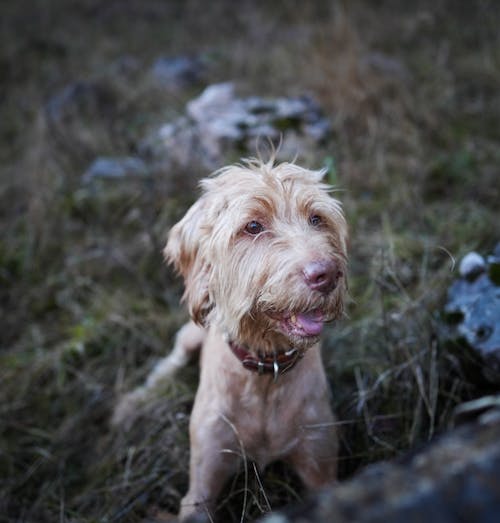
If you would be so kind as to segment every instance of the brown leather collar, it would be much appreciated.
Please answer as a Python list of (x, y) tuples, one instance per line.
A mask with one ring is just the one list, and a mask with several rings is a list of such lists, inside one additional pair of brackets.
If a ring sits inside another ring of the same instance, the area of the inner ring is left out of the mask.
[(270, 355), (259, 354), (255, 355), (247, 349), (230, 341), (229, 345), (234, 355), (241, 361), (243, 366), (247, 369), (258, 373), (259, 375), (264, 374), (273, 374), (275, 382), (278, 376), (286, 372), (295, 366), (299, 359), (303, 358), (303, 353), (297, 349), (293, 348)]

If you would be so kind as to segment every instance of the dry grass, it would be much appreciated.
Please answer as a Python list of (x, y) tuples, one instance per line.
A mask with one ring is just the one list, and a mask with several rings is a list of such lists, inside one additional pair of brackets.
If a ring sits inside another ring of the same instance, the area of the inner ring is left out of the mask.
[[(174, 93), (159, 89), (146, 73), (153, 59), (162, 54), (203, 53), (209, 64), (208, 81), (238, 80), (243, 92), (268, 95), (311, 93), (323, 104), (334, 126), (333, 143), (303, 159), (312, 166), (330, 165), (329, 179), (340, 187), (352, 231), (349, 319), (329, 331), (324, 352), (342, 435), (341, 474), (346, 478), (364, 464), (412, 449), (447, 427), (455, 404), (478, 393), (463, 377), (455, 359), (441, 348), (438, 335), (438, 312), (453, 274), (453, 260), (471, 249), (488, 252), (498, 240), (498, 162), (500, 75), (499, 14), (495, 3), (416, 2), (403, 8), (401, 2), (289, 3), (241, 3), (232, 11), (225, 1), (212, 3), (208, 14), (204, 2), (110, 2), (54, 0), (3, 5), (1, 21), (0, 76), (2, 82), (0, 212), (0, 301), (2, 308), (0, 371), (0, 521), (138, 521), (155, 506), (174, 511), (187, 485), (187, 423), (196, 383), (195, 367), (170, 385), (159, 400), (140, 411), (127, 434), (110, 430), (109, 417), (116, 395), (138, 383), (167, 348), (185, 313), (179, 308), (180, 284), (163, 266), (160, 253), (167, 231), (194, 198), (200, 167), (155, 173), (151, 181), (84, 186), (80, 174), (97, 154), (130, 154), (144, 133), (178, 114), (194, 92)], [(260, 478), (250, 464), (227, 490), (221, 505), (221, 521), (252, 520), (266, 510), (302, 496), (295, 479), (277, 465)], [(56, 91), (77, 80), (85, 85), (81, 99), (59, 118), (51, 117), (46, 104)]]

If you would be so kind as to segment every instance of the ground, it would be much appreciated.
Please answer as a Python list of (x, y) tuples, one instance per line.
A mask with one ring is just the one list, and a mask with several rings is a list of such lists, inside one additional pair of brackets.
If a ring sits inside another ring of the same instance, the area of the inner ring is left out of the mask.
[[(162, 397), (139, 413), (128, 432), (111, 430), (108, 419), (117, 394), (138, 384), (168, 348), (186, 313), (178, 305), (182, 284), (164, 265), (160, 254), (169, 228), (196, 197), (196, 181), (206, 173), (199, 165), (170, 169), (150, 183), (140, 181), (90, 187), (82, 183), (82, 174), (96, 156), (134, 154), (141, 137), (184, 112), (184, 104), (202, 90), (198, 84), (175, 92), (158, 86), (148, 72), (158, 56), (198, 55), (207, 63), (205, 82), (236, 81), (242, 94), (285, 96), (309, 93), (320, 103), (333, 125), (332, 141), (302, 159), (310, 167), (329, 166), (328, 180), (339, 188), (351, 231), (348, 317), (327, 331), (324, 355), (342, 435), (340, 476), (349, 477), (367, 463), (399, 455), (447, 428), (454, 406), (480, 392), (463, 377), (455, 357), (444, 350), (439, 341), (439, 313), (451, 281), (456, 277), (455, 261), (472, 249), (488, 254), (498, 241), (500, 74), (500, 10), (495, 2), (415, 1), (291, 2), (205, 2), (37, 0), (6, 3), (1, 8), (0, 89), (0, 301), (2, 308), (0, 355), (0, 521), (139, 521), (156, 507), (174, 512), (187, 486), (187, 424), (198, 372), (194, 366), (167, 387)], [(255, 518), (268, 509), (301, 497), (302, 492), (287, 470), (275, 466), (261, 479), (250, 464), (228, 489), (221, 503), (225, 521)], [(61, 107), (54, 102), (68, 85), (80, 91), (76, 103)]]

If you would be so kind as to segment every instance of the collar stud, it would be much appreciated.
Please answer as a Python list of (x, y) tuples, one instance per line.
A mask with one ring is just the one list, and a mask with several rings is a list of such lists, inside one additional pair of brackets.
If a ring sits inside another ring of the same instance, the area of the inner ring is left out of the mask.
[(303, 353), (294, 348), (281, 352), (277, 352), (272, 355), (267, 355), (259, 351), (256, 355), (245, 347), (230, 341), (228, 343), (233, 353), (247, 370), (256, 372), (260, 375), (267, 374), (272, 374), (275, 383), (279, 376), (294, 367), (297, 362), (303, 357)]

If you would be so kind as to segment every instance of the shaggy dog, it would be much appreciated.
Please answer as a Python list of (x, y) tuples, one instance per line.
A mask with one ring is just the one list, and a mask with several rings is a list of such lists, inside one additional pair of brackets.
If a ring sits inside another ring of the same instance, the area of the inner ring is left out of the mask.
[(324, 171), (311, 171), (294, 164), (246, 160), (243, 164), (224, 168), (201, 182), (203, 194), (171, 231), (164, 254), (185, 280), (184, 295), (192, 320), (179, 331), (173, 351), (157, 365), (144, 386), (125, 397), (115, 414), (115, 421), (124, 418), (131, 404), (143, 401), (156, 384), (180, 368), (201, 348), (201, 367), (200, 380), (190, 421), (190, 487), (181, 504), (180, 519), (204, 511), (210, 513), (219, 494), (229, 477), (235, 473), (243, 456), (253, 460), (260, 470), (274, 460), (283, 460), (293, 468), (307, 488), (312, 489), (335, 482), (337, 445), (334, 417), (329, 406), (329, 390), (320, 355), (319, 337), (324, 324), (342, 315), (346, 281), (346, 252), (347, 230), (339, 202), (330, 196), (331, 187), (321, 182)]

